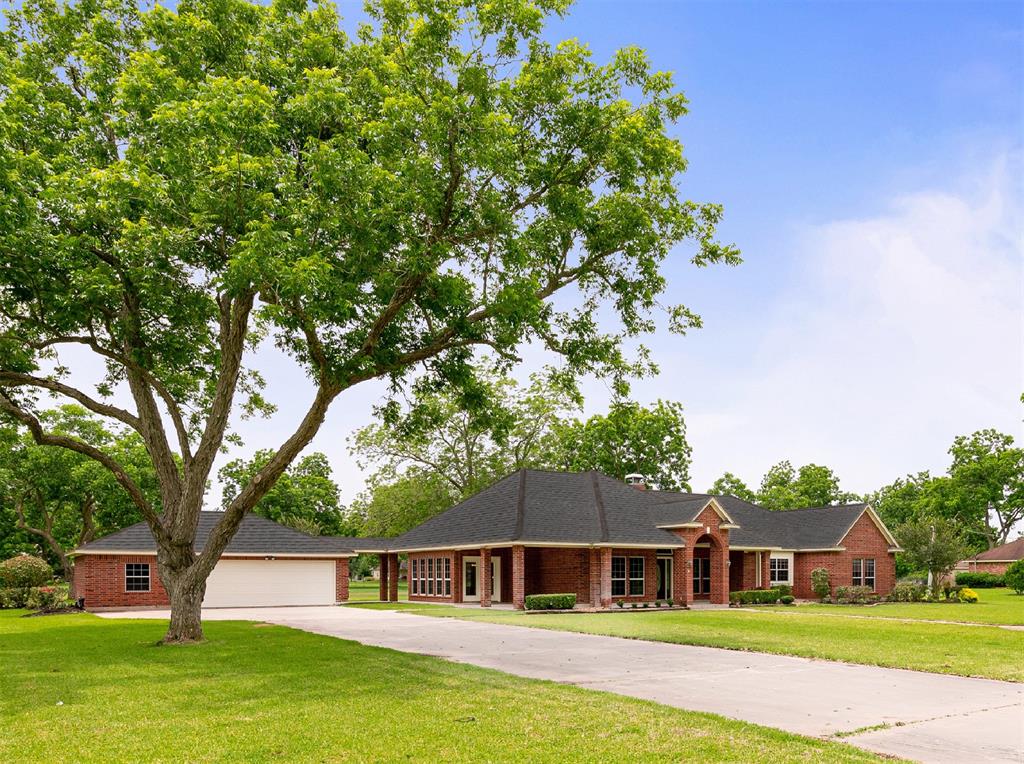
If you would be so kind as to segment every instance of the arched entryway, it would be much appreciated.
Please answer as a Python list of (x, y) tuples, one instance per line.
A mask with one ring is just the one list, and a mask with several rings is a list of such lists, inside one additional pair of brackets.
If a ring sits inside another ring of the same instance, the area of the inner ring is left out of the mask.
[(691, 584), (694, 601), (705, 601), (725, 605), (728, 601), (728, 579), (727, 552), (721, 541), (713, 535), (705, 534), (696, 539), (693, 549), (691, 571)]

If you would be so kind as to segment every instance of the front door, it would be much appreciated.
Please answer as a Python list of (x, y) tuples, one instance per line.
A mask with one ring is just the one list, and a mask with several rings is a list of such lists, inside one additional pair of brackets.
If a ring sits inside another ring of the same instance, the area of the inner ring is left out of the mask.
[[(463, 558), (463, 601), (480, 601), (481, 584), (480, 575), (481, 559), (477, 556)], [(491, 557), (491, 564), (492, 572), (491, 579), (492, 583), (491, 602), (501, 602), (501, 560), (497, 557)]]
[(701, 558), (695, 557), (693, 560), (693, 594), (696, 596), (709, 596), (711, 591), (711, 577), (710, 558)]
[(658, 581), (656, 599), (671, 599), (672, 595), (672, 558), (657, 558), (657, 567)]

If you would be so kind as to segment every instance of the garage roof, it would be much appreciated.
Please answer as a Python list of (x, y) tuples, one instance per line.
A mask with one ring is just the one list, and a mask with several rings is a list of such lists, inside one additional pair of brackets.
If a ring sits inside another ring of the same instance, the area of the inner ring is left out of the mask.
[[(327, 536), (311, 536), (258, 515), (248, 513), (244, 517), (235, 535), (226, 547), (224, 555), (244, 555), (248, 554), (335, 557), (346, 557), (355, 555), (352, 545), (339, 538)], [(86, 544), (75, 550), (75, 554), (156, 553), (156, 547), (149, 525), (145, 522), (140, 522)], [(201, 551), (211, 531), (224, 515), (218, 511), (200, 511), (194, 547), (197, 553)]]

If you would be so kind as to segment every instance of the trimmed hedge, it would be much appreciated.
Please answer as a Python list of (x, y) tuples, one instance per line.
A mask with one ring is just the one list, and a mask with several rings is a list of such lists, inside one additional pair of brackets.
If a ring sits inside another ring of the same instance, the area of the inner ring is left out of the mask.
[(779, 586), (768, 589), (761, 589), (737, 591), (731, 592), (729, 598), (731, 603), (743, 605), (756, 604), (775, 604), (784, 596), (791, 596), (791, 587), (785, 586)]
[(525, 597), (525, 608), (528, 610), (568, 610), (574, 608), (576, 601), (576, 594), (572, 593), (565, 594), (547, 594), (529, 595)]
[(0, 589), (0, 608), (24, 608), (36, 610), (52, 610), (67, 607), (73, 604), (69, 595), (69, 586), (64, 584), (50, 586), (30, 587), (13, 587)]
[(986, 572), (961, 572), (956, 574), (955, 580), (957, 585), (975, 588), (992, 588), (1003, 587), (1006, 585), (1004, 576)]
[(41, 558), (22, 553), (0, 563), (0, 588), (25, 589), (46, 585), (53, 580), (53, 573), (48, 563)]

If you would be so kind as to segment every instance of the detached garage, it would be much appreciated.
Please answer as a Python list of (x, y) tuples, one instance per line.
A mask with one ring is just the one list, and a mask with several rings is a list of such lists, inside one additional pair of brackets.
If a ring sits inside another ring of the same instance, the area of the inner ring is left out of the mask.
[[(237, 532), (207, 580), (204, 607), (244, 607), (306, 605), (331, 605), (348, 600), (348, 560), (355, 554), (341, 538), (310, 536), (251, 513), (244, 518)], [(157, 573), (155, 544), (148, 524), (139, 523), (76, 549), (74, 596), (84, 598), (86, 609), (169, 606), (169, 600)], [(203, 511), (200, 516), (195, 547), (198, 554), (222, 513)]]

